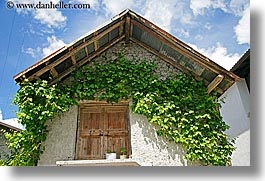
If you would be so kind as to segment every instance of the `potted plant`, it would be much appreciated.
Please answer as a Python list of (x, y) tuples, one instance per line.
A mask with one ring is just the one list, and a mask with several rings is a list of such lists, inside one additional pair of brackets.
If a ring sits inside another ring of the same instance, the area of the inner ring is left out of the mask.
[(107, 160), (111, 160), (116, 159), (116, 152), (112, 151), (110, 151), (108, 150), (106, 154), (106, 158)]
[(120, 159), (126, 159), (126, 148), (122, 147), (121, 149), (120, 147)]

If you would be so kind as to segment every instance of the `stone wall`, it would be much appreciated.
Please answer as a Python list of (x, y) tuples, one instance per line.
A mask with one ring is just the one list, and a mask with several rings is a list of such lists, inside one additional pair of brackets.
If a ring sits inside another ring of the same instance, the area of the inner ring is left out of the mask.
[(175, 68), (171, 65), (143, 48), (137, 44), (132, 42), (128, 43), (130, 44), (126, 44), (123, 41), (110, 48), (104, 52), (98, 57), (92, 60), (92, 62), (101, 64), (105, 64), (118, 58), (119, 53), (123, 53), (127, 59), (132, 61), (133, 62), (138, 63), (144, 61), (148, 63), (152, 62), (156, 62), (154, 63), (157, 64), (156, 74), (159, 75), (160, 79), (165, 79), (168, 75), (173, 74), (179, 73), (179, 70)]
[(11, 154), (10, 153), (10, 150), (8, 149), (6, 144), (6, 140), (4, 136), (4, 134), (3, 136), (0, 132), (0, 159), (5, 160), (7, 155)]
[[(143, 166), (174, 166), (186, 165), (185, 161), (182, 158), (182, 151), (177, 144), (168, 142), (163, 138), (158, 136), (156, 133), (157, 128), (153, 125), (150, 124), (144, 116), (130, 112), (130, 117), (132, 156), (133, 159)], [(49, 133), (45, 142), (46, 149), (37, 165), (55, 165), (56, 161), (73, 160), (75, 155), (76, 134), (77, 128), (78, 106), (73, 106), (69, 112), (63, 114), (61, 118), (57, 117), (48, 123)], [(151, 53), (134, 43), (125, 44), (124, 42), (120, 42), (103, 53), (91, 61), (97, 63), (104, 64), (117, 58), (119, 53), (123, 53), (126, 57), (128, 59), (136, 63), (140, 61), (145, 61), (149, 64), (152, 60), (158, 65), (156, 72), (161, 79), (164, 79), (169, 75), (173, 73), (178, 73), (178, 70)]]

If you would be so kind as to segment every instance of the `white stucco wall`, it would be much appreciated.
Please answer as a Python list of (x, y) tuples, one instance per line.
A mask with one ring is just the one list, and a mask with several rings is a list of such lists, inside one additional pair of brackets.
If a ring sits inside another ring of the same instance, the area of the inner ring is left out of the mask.
[(132, 153), (132, 159), (136, 161), (142, 166), (180, 166), (187, 165), (187, 161), (182, 158), (183, 154), (181, 147), (171, 142), (167, 141), (162, 137), (157, 135), (156, 131), (157, 127), (148, 122), (147, 118), (145, 116), (137, 114), (131, 112), (130, 115), (131, 137)]
[(235, 146), (236, 147), (236, 151), (233, 152), (232, 157), (232, 162), (233, 166), (250, 166), (250, 130), (247, 130), (237, 138)]
[(72, 106), (69, 111), (63, 114), (59, 117), (60, 116), (57, 116), (52, 120), (47, 121), (47, 124), (49, 132), (47, 136), (45, 143), (44, 141), (45, 150), (43, 154), (42, 154), (38, 163), (39, 166), (44, 166), (55, 165), (57, 160), (74, 160), (75, 154), (76, 133), (77, 129), (77, 125), (78, 107), (76, 106)]
[(220, 111), (223, 119), (230, 127), (226, 132), (232, 138), (237, 138), (235, 147), (237, 147), (236, 151), (234, 151), (232, 159), (232, 164), (235, 166), (250, 166), (250, 105), (250, 97), (245, 80), (243, 78), (242, 80), (233, 84), (219, 99), (219, 100), (224, 98), (225, 103), (222, 103), (222, 107)]

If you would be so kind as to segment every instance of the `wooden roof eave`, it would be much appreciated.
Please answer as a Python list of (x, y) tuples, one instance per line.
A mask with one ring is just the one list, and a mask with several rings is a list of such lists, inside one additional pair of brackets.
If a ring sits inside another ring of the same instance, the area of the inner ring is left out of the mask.
[(2, 126), (8, 129), (11, 129), (15, 131), (22, 131), (22, 129), (18, 128), (13, 126), (0, 121), (0, 126)]
[[(142, 17), (131, 11), (127, 9), (112, 19), (112, 22), (104, 26), (104, 31), (98, 33), (99, 29), (93, 32), (86, 36), (80, 38), (66, 47), (64, 47), (54, 53), (13, 77), (17, 82), (22, 81), (22, 77), (28, 72), (44, 63), (45, 63), (45, 67), (32, 74), (25, 78), (31, 79), (38, 78), (44, 74), (45, 72), (49, 71), (53, 78), (50, 82), (50, 84), (55, 83), (65, 77), (77, 68), (83, 65), (116, 43), (124, 39), (127, 44), (129, 40), (133, 41), (149, 51), (155, 54), (165, 61), (169, 63), (180, 70), (186, 73), (191, 72), (187, 68), (177, 63), (169, 57), (151, 48), (144, 43), (132, 37), (132, 31), (134, 26), (135, 26), (157, 38), (162, 42), (170, 47), (176, 51), (180, 52), (192, 61), (211, 72), (214, 72), (217, 76), (216, 78), (218, 81), (209, 82), (195, 72), (192, 72), (192, 74), (198, 81), (203, 79), (207, 86), (212, 85), (209, 89), (215, 89), (221, 94), (236, 81), (241, 79), (239, 77), (221, 67), (203, 55), (196, 51), (186, 44), (182, 42), (168, 33)], [(99, 47), (99, 39), (118, 27), (119, 27), (119, 37), (113, 41), (109, 42), (105, 47)], [(56, 66), (65, 61), (70, 58), (72, 63), (71, 67), (64, 71), (59, 74), (55, 69)], [(76, 53), (85, 47), (86, 56), (81, 62), (77, 62), (75, 58)], [(68, 50), (68, 52), (64, 54), (55, 61), (49, 64), (49, 59), (57, 55), (64, 50)], [(88, 54), (87, 46), (92, 43), (94, 44), (95, 52), (89, 55)], [(220, 89), (218, 86), (223, 79), (229, 82), (225, 87), (225, 89)], [(91, 39), (87, 40), (86, 38), (92, 34), (93, 35)], [(81, 44), (75, 47), (76, 43), (80, 42), (82, 40)], [(115, 24), (111, 24), (114, 20)], [(218, 77), (222, 77), (222, 79), (217, 78)]]
[[(91, 40), (87, 41), (84, 41), (81, 45), (74, 48), (74, 44), (72, 43), (70, 46), (62, 48), (63, 49), (68, 49), (69, 51), (58, 59), (50, 64), (46, 64), (46, 66), (33, 74), (27, 77), (23, 77), (25, 78), (30, 79), (35, 79), (39, 77), (43, 74), (48, 71), (49, 71), (53, 72), (51, 73), (56, 79), (60, 78), (54, 69), (54, 67), (58, 65), (69, 58), (71, 58), (72, 61), (75, 62), (73, 55), (77, 53), (80, 50), (92, 43), (97, 44), (97, 41), (105, 35), (110, 32), (114, 29), (118, 27), (122, 26), (125, 21), (126, 20), (121, 20), (121, 21), (114, 25), (108, 28), (103, 32), (99, 34), (95, 33), (98, 31), (94, 32), (94, 36), (95, 35)], [(21, 77), (25, 76), (26, 73), (32, 69), (36, 68), (38, 66), (43, 63), (47, 63), (47, 62), (49, 59), (50, 58), (58, 54), (59, 53), (55, 53), (51, 55), (40, 61), (22, 72), (14, 76), (15, 81), (17, 81), (18, 82)], [(123, 38), (121, 33), (120, 36), (122, 38), (118, 38), (119, 40), (123, 39)], [(72, 66), (74, 67), (70, 69), (73, 70), (76, 66)], [(98, 52), (102, 52), (100, 49)], [(78, 41), (74, 41), (76, 42), (80, 41), (79, 39)], [(110, 42), (111, 45), (114, 44)], [(59, 50), (56, 52), (60, 52)], [(116, 41), (115, 41), (116, 43), (118, 42)], [(110, 46), (106, 46), (109, 47), (111, 47)]]
[(116, 40), (110, 43), (110, 44), (103, 48), (98, 48), (96, 52), (92, 55), (88, 57), (87, 57), (83, 60), (70, 68), (62, 73), (62, 74), (59, 75), (61, 76), (56, 77), (51, 81), (49, 83), (50, 85), (54, 84), (71, 73), (73, 71), (79, 67), (80, 67), (88, 62), (106, 50), (110, 47), (117, 43), (126, 37), (124, 36), (126, 35), (123, 35), (121, 36)]
[[(174, 67), (178, 69), (187, 74), (191, 74), (196, 80), (200, 81), (202, 80), (204, 81), (206, 85), (208, 85), (211, 83), (206, 80), (203, 80), (204, 79), (203, 78), (193, 72), (191, 72), (183, 66), (175, 62), (175, 61), (168, 57), (160, 53), (149, 47), (143, 43), (138, 40), (131, 37), (130, 39), (134, 42), (136, 43), (148, 51), (154, 54), (160, 58)], [(217, 87), (218, 84), (216, 86), (216, 87), (212, 88), (210, 92), (209, 90), (209, 94), (213, 89), (217, 88), (216, 89), (219, 94), (223, 94), (224, 90), (221, 89)]]
[(240, 77), (239, 77), (233, 73), (222, 68), (217, 64), (205, 56), (195, 50), (186, 44), (177, 39), (173, 36), (168, 33), (142, 17), (139, 17), (135, 14), (132, 15), (136, 18), (131, 21), (133, 25), (135, 25), (147, 32), (152, 34), (164, 43), (165, 43), (176, 50), (179, 51), (198, 64), (206, 68), (211, 71), (215, 72), (217, 74), (221, 74), (226, 76), (231, 83), (235, 81), (236, 81), (240, 80)]
[(19, 82), (19, 79), (25, 76), (26, 73), (33, 69), (34, 69), (42, 64), (44, 64), (48, 61), (53, 57), (57, 55), (68, 48), (66, 46), (65, 47), (64, 45), (63, 47), (59, 49), (53, 53), (44, 58), (36, 63), (29, 67), (23, 71), (19, 73), (14, 76), (13, 75), (13, 79), (17, 82)]

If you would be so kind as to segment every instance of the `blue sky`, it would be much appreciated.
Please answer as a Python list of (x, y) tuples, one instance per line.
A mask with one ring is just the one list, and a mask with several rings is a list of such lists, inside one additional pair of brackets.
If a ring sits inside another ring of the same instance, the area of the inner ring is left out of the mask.
[[(125, 1), (119, 0), (64, 0), (65, 3), (90, 3), (91, 9), (8, 9), (6, 6), (6, 0), (0, 0), (0, 21), (1, 25), (0, 36), (1, 39), (0, 44), (0, 106), (4, 119), (15, 117), (16, 106), (10, 106), (15, 94), (19, 87), (14, 83), (13, 76), (65, 45), (66, 45), (88, 32), (95, 29), (106, 22), (124, 9), (129, 8), (157, 25), (191, 46), (220, 65), (229, 70), (250, 46), (250, 4), (249, 0), (148, 0), (144, 1), (140, 0), (129, 0)], [(13, 0), (14, 3), (38, 3), (40, 0)], [(42, 4), (51, 1), (56, 3), (60, 0), (41, 0)]]

